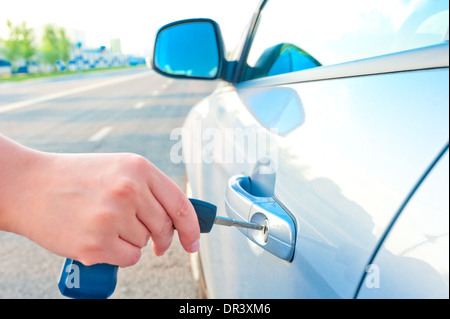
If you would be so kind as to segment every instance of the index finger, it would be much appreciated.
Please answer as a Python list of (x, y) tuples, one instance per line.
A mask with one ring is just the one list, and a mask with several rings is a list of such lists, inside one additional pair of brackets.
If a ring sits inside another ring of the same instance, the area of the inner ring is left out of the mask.
[(168, 215), (171, 219), (178, 233), (181, 245), (188, 252), (196, 252), (198, 249), (200, 234), (200, 229), (196, 212), (188, 199), (178, 185), (156, 167), (153, 165), (148, 181), (148, 185), (151, 192), (165, 210)]

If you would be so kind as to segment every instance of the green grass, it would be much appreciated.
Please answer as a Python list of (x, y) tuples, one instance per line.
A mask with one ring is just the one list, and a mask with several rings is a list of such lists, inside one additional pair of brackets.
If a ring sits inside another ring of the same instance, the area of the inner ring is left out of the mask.
[[(26, 74), (12, 74), (4, 75), (0, 76), (0, 82), (18, 82), (33, 79), (45, 78), (59, 76), (79, 74), (81, 72), (75, 71), (63, 71), (59, 72), (44, 73)], [(122, 66), (118, 67), (98, 68), (82, 70), (81, 73), (101, 72), (104, 71), (116, 70), (133, 69), (145, 67), (145, 65), (140, 65), (136, 66)]]

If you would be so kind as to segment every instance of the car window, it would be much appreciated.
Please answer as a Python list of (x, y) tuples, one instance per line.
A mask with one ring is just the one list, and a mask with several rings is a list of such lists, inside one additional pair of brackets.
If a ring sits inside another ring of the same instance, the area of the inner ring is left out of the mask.
[(374, 0), (370, 1), (350, 0), (335, 1), (331, 0), (300, 1), (296, 0), (269, 0), (261, 13), (258, 28), (254, 37), (240, 81), (308, 69), (321, 66), (337, 64), (436, 44), (448, 39), (449, 13), (447, 1), (434, 1)]

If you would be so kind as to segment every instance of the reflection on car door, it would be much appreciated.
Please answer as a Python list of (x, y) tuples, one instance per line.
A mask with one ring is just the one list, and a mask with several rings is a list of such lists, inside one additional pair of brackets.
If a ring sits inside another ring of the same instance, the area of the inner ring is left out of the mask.
[[(387, 226), (423, 173), (448, 141), (448, 42), (432, 48), (419, 49), (352, 62), (337, 67), (321, 68), (247, 81), (223, 88), (197, 106), (189, 115), (185, 125), (191, 136), (201, 136), (182, 147), (200, 149), (210, 160), (187, 164), (187, 173), (194, 196), (217, 204), (219, 215), (230, 215), (249, 220), (257, 211), (258, 203), (266, 203), (269, 196), (277, 206), (273, 209), (291, 218), (295, 227), (293, 256), (287, 261), (237, 229), (216, 226), (201, 242), (201, 257), (210, 298), (353, 298), (357, 292), (368, 263)], [(236, 176), (247, 177), (257, 190), (271, 188), (268, 193), (254, 194), (249, 205), (230, 205), (226, 200), (231, 182), (236, 180)], [(437, 53), (447, 52), (446, 57), (433, 60), (437, 67), (425, 68), (419, 62)], [(267, 179), (257, 172), (270, 162), (272, 178)], [(398, 67), (398, 61), (405, 61), (403, 72), (389, 66)], [(253, 140), (257, 149), (249, 150)], [(357, 70), (353, 75), (349, 70)]]
[[(292, 263), (281, 260), (250, 241), (237, 230), (216, 227), (202, 243), (202, 258), (207, 278), (215, 297), (352, 297), (371, 254), (384, 229), (412, 187), (445, 142), (445, 131), (448, 127), (448, 107), (442, 96), (436, 96), (436, 90), (444, 92), (448, 84), (448, 70), (431, 70), (350, 78), (276, 87), (294, 89), (302, 103), (305, 120), (292, 123), (301, 123), (285, 135), (272, 136), (278, 147), (276, 170), (275, 198), (295, 220), (297, 227), (297, 242)], [(256, 108), (248, 104), (251, 94), (260, 95), (260, 88), (217, 94), (190, 115), (201, 117), (203, 107), (209, 110), (208, 116), (198, 123), (203, 127), (216, 127), (224, 131), (229, 127), (245, 129), (250, 127), (259, 128), (259, 134), (270, 134), (257, 114)], [(201, 184), (193, 186), (199, 197), (218, 204), (218, 214), (226, 215), (224, 198), (229, 179), (236, 175), (251, 176), (257, 161), (238, 163), (213, 162), (189, 169), (188, 176), (192, 174)], [(234, 143), (235, 153), (245, 153), (244, 146)], [(423, 106), (425, 101), (436, 109), (432, 112)], [(276, 104), (266, 104), (266, 108), (277, 108)], [(210, 266), (215, 271), (207, 271)], [(279, 117), (283, 117), (283, 108)]]

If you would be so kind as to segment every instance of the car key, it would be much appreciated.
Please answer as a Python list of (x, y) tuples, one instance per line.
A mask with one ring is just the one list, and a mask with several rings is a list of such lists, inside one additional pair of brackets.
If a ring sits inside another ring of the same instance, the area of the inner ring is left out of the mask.
[[(64, 262), (59, 281), (58, 287), (62, 295), (72, 298), (79, 299), (106, 299), (114, 292), (117, 281), (118, 266), (103, 263), (87, 266), (78, 261), (67, 258)], [(235, 220), (230, 218), (216, 216), (217, 209), (215, 205), (196, 199), (189, 199), (195, 209), (198, 219), (201, 233), (209, 233), (214, 224), (229, 226), (243, 227), (252, 229), (265, 231), (266, 226), (248, 222)]]
[(199, 220), (200, 230), (201, 233), (209, 233), (211, 230), (214, 224), (226, 226), (230, 226), (241, 227), (252, 229), (265, 231), (266, 226), (254, 223), (242, 221), (237, 220), (225, 217), (217, 216), (216, 215), (217, 210), (216, 206), (207, 202), (196, 199), (190, 199), (191, 202), (197, 214), (198, 220)]

